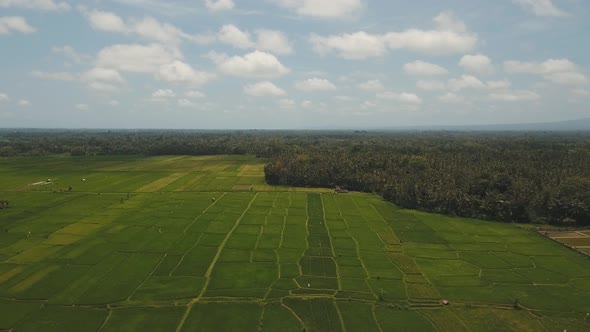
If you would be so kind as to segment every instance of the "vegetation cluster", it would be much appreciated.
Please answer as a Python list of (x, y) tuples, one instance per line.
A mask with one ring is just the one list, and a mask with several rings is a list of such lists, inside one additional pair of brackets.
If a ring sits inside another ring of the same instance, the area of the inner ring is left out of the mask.
[(265, 177), (268, 184), (310, 187), (341, 187), (345, 189), (375, 193), (402, 207), (453, 215), (511, 222), (547, 223), (561, 225), (590, 225), (590, 134), (581, 132), (545, 133), (539, 132), (409, 132), (287, 131), (168, 131), (151, 130), (137, 131), (0, 131), (0, 156), (8, 157), (68, 153), (75, 156), (112, 154), (181, 155), (251, 154), (269, 159), (265, 169)]

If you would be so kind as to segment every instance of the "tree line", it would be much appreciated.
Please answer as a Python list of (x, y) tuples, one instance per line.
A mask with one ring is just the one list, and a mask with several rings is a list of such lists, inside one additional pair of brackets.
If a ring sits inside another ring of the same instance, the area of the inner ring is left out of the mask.
[(547, 223), (561, 225), (590, 225), (590, 133), (492, 132), (363, 132), (337, 131), (44, 131), (7, 131), (0, 131), (0, 156), (30, 156), (60, 153), (75, 155), (121, 154), (172, 155), (253, 154), (268, 160), (265, 170), (266, 181), (270, 184), (315, 187), (339, 187), (351, 190), (377, 193), (398, 206), (451, 215), (512, 222)]

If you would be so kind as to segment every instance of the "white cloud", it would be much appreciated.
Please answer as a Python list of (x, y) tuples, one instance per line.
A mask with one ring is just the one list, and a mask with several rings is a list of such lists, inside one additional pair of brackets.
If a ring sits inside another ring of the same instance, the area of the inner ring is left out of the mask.
[(205, 0), (205, 4), (208, 9), (212, 11), (220, 11), (229, 10), (233, 9), (235, 5), (233, 1), (231, 0)]
[(170, 24), (162, 23), (151, 17), (146, 17), (141, 20), (133, 22), (131, 28), (133, 32), (142, 37), (149, 40), (154, 40), (167, 45), (178, 45), (182, 39), (192, 39), (192, 37)]
[(384, 85), (382, 84), (380, 80), (370, 80), (365, 82), (364, 82), (357, 85), (357, 87), (363, 90), (368, 91), (379, 91), (384, 89)]
[(82, 104), (77, 104), (76, 103), (75, 108), (82, 111), (88, 111), (90, 109), (89, 105), (81, 103)]
[(89, 70), (81, 75), (81, 79), (89, 88), (97, 91), (106, 92), (115, 92), (120, 90), (119, 85), (125, 82), (123, 78), (117, 70), (106, 68), (95, 67)]
[(88, 61), (91, 57), (88, 55), (79, 53), (72, 47), (68, 45), (64, 45), (66, 46), (58, 47), (52, 47), (52, 52), (58, 54), (63, 54), (65, 57), (70, 59), (76, 63), (80, 63)]
[(554, 83), (562, 85), (573, 86), (579, 86), (587, 84), (588, 80), (585, 75), (577, 72), (561, 72), (545, 76), (545, 79)]
[(28, 24), (25, 18), (16, 16), (9, 16), (7, 17), (0, 17), (0, 35), (5, 34), (9, 34), (13, 32), (32, 33), (37, 30)]
[(95, 30), (119, 33), (130, 35), (133, 34), (148, 40), (156, 41), (165, 44), (169, 47), (177, 47), (181, 41), (186, 40), (201, 43), (211, 42), (207, 36), (194, 36), (186, 33), (171, 24), (160, 22), (152, 17), (145, 17), (141, 19), (130, 19), (126, 22), (119, 16), (111, 12), (95, 10), (90, 11), (82, 10), (90, 24)]
[(215, 62), (220, 71), (228, 75), (250, 78), (267, 78), (265, 79), (276, 78), (287, 74), (291, 71), (286, 67), (272, 54), (260, 51), (255, 51), (242, 56), (237, 56), (229, 57), (224, 54), (219, 54), (213, 52), (209, 53), (209, 58)]
[(19, 100), (17, 104), (19, 105), (17, 106), (23, 107), (27, 107), (31, 106), (31, 102), (30, 101), (25, 99), (20, 99), (22, 100)]
[(551, 0), (512, 0), (518, 4), (526, 10), (532, 12), (537, 16), (558, 17), (562, 17), (569, 16), (568, 13), (561, 10), (554, 5)]
[(529, 74), (548, 75), (561, 72), (566, 72), (575, 71), (578, 69), (576, 64), (567, 59), (550, 59), (543, 62), (532, 62), (510, 61), (505, 61), (504, 66), (505, 70), (510, 73), (524, 73)]
[(416, 95), (411, 93), (401, 92), (403, 93), (398, 93), (390, 91), (385, 91), (387, 92), (383, 92), (377, 93), (377, 98), (391, 100), (399, 101), (399, 102), (411, 104), (420, 104), (422, 103), (422, 99)]
[(292, 47), (288, 39), (285, 34), (279, 31), (273, 30), (260, 29), (256, 31), (257, 38), (256, 47), (257, 49), (269, 51), (278, 54), (291, 54), (293, 51)]
[(4, 93), (0, 93), (0, 103), (7, 102), (11, 101), (10, 100), (9, 96), (8, 95)]
[(187, 99), (180, 99), (177, 101), (177, 105), (180, 107), (184, 107), (186, 108), (188, 107), (192, 107), (196, 105), (191, 101)]
[(443, 12), (433, 19), (438, 29), (432, 30), (427, 30), (411, 29), (401, 32), (392, 32), (385, 35), (385, 39), (389, 47), (393, 49), (407, 49), (419, 53), (435, 55), (447, 55), (467, 52), (474, 48), (477, 42), (477, 36), (467, 30), (463, 22), (456, 19), (451, 13)]
[(295, 107), (295, 101), (291, 99), (282, 99), (278, 101), (278, 103), (279, 107), (283, 109), (291, 109)]
[(120, 105), (119, 101), (115, 100), (110, 100), (108, 104), (113, 107), (116, 107)]
[(274, 2), (283, 7), (295, 11), (298, 15), (309, 16), (319, 18), (344, 18), (349, 17), (361, 10), (363, 6), (363, 1), (359, 0), (331, 0), (327, 1), (309, 0), (274, 0)]
[(192, 91), (187, 91), (185, 94), (186, 97), (194, 99), (201, 99), (206, 97), (206, 95), (200, 91), (194, 90), (190, 90)]
[(413, 62), (404, 64), (404, 71), (408, 74), (416, 76), (427, 76), (444, 75), (448, 73), (448, 70), (438, 65), (418, 60)]
[(458, 91), (464, 89), (481, 89), (486, 87), (482, 81), (475, 77), (470, 75), (463, 75), (459, 78), (454, 78), (449, 80), (448, 84), (448, 88), (454, 91)]
[(477, 36), (467, 30), (464, 24), (449, 13), (442, 13), (433, 19), (437, 29), (431, 30), (410, 29), (400, 32), (391, 32), (380, 35), (367, 33), (362, 31), (324, 37), (313, 33), (308, 39), (317, 54), (324, 55), (335, 53), (342, 58), (357, 60), (384, 56), (388, 50), (404, 49), (424, 54), (437, 55), (447, 55), (467, 52), (474, 48), (477, 42)]
[(154, 98), (159, 99), (168, 98), (172, 98), (176, 96), (175, 92), (170, 89), (159, 89), (153, 93), (152, 96)]
[(83, 74), (82, 75), (82, 79), (88, 82), (99, 81), (117, 83), (122, 83), (125, 81), (117, 70), (97, 67), (91, 69)]
[(524, 90), (526, 91), (510, 91), (494, 93), (491, 93), (489, 97), (493, 100), (507, 102), (533, 101), (539, 99), (541, 96), (534, 92)]
[(420, 80), (416, 82), (416, 87), (420, 89), (429, 91), (442, 90), (446, 87), (445, 83), (444, 83), (440, 81), (424, 80)]
[(485, 75), (486, 74), (492, 74), (495, 70), (494, 66), (490, 58), (482, 54), (477, 54), (475, 55), (466, 55), (461, 58), (459, 65), (466, 71), (472, 73)]
[(125, 23), (122, 18), (115, 14), (110, 12), (96, 10), (92, 10), (94, 11), (86, 12), (85, 14), (92, 28), (96, 30), (103, 31), (125, 33), (131, 32)]
[(251, 37), (250, 33), (242, 31), (234, 25), (225, 25), (221, 27), (221, 28), (217, 36), (218, 40), (223, 43), (228, 44), (232, 46), (237, 48), (246, 49), (254, 47), (256, 45), (251, 41)]
[(438, 97), (438, 100), (445, 103), (461, 103), (465, 101), (465, 98), (462, 96), (449, 92), (445, 94)]
[(363, 31), (350, 34), (335, 35), (324, 37), (314, 34), (310, 36), (309, 40), (313, 46), (314, 51), (321, 55), (326, 55), (332, 52), (336, 52), (338, 56), (347, 59), (355, 60), (364, 59), (372, 57), (380, 57), (386, 54), (387, 49), (382, 36), (369, 34)]
[(587, 84), (588, 80), (586, 76), (582, 74), (580, 68), (574, 63), (567, 59), (549, 59), (543, 62), (532, 62), (510, 61), (504, 61), (504, 67), (505, 71), (511, 73), (518, 73), (536, 75), (542, 76), (546, 80), (560, 85), (579, 86)]
[(74, 81), (78, 79), (77, 75), (67, 72), (47, 72), (37, 71), (33, 71), (32, 70), (31, 75), (37, 78), (51, 80), (72, 81)]
[(498, 89), (507, 89), (511, 87), (511, 82), (506, 80), (502, 80), (500, 81), (490, 81), (486, 82), (486, 84), (488, 88), (493, 90)]
[(244, 88), (244, 92), (248, 95), (256, 97), (271, 96), (282, 96), (286, 94), (284, 90), (278, 87), (271, 82), (267, 81), (262, 81), (264, 82), (259, 82), (254, 84), (246, 85)]
[(187, 83), (194, 84), (198, 85), (203, 84), (214, 78), (214, 75), (206, 72), (196, 71), (189, 65), (181, 61), (177, 60), (168, 64), (162, 65), (156, 75), (160, 80), (169, 82), (174, 83)]
[(326, 79), (316, 78), (310, 78), (305, 80), (296, 82), (295, 85), (296, 89), (309, 92), (314, 91), (332, 91), (336, 90), (336, 87), (333, 83)]
[(68, 11), (71, 7), (70, 5), (64, 2), (59, 2), (52, 0), (0, 0), (0, 7), (9, 8), (18, 8), (38, 10), (53, 11)]
[(141, 73), (157, 73), (162, 66), (173, 63), (177, 60), (182, 58), (182, 55), (176, 50), (168, 48), (158, 44), (145, 45), (135, 44), (119, 44), (105, 47), (98, 53), (97, 62), (98, 67), (115, 69), (121, 71)]
[(216, 36), (217, 40), (222, 43), (241, 49), (254, 49), (264, 51), (268, 51), (277, 54), (291, 54), (293, 50), (288, 39), (285, 34), (280, 31), (273, 30), (261, 29), (255, 31), (256, 36), (256, 40), (254, 41), (250, 32), (241, 30), (233, 24), (222, 26)]

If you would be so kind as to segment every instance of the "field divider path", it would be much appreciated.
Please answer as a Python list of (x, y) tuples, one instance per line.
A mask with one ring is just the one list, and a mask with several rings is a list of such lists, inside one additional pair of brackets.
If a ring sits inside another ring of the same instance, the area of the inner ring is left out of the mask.
[[(338, 290), (343, 290), (342, 285), (341, 277), (339, 271), (339, 267), (335, 259), (335, 251), (332, 242), (333, 237), (332, 237), (329, 226), (327, 221), (324, 203), (324, 195), (320, 194), (321, 199), (320, 200), (322, 208), (322, 216), (325, 228), (326, 228), (330, 241), (330, 246), (332, 253), (333, 254), (331, 258), (334, 262), (336, 269), (336, 275), (338, 287)], [(337, 306), (336, 305), (339, 315), (341, 316), (340, 312)], [(343, 320), (342, 324), (344, 328)]]
[(178, 332), (181, 330), (194, 304), (198, 302), (202, 297), (208, 287), (211, 278), (210, 277), (213, 270), (226, 244), (233, 233), (238, 226), (240, 222), (246, 214), (259, 194), (257, 192), (250, 201), (247, 206), (242, 213), (238, 218), (233, 226), (227, 234), (222, 242), (219, 246), (217, 251), (214, 257), (205, 274), (205, 283), (198, 296), (192, 300), (188, 303), (187, 308), (176, 330)]

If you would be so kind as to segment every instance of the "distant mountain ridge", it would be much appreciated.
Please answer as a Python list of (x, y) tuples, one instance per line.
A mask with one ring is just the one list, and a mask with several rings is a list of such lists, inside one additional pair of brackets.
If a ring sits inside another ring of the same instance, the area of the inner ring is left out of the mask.
[(478, 125), (451, 125), (429, 126), (417, 126), (397, 127), (389, 128), (395, 130), (445, 130), (468, 131), (590, 131), (590, 118), (582, 118), (580, 119), (568, 120), (564, 121), (550, 122), (511, 124), (500, 124)]

